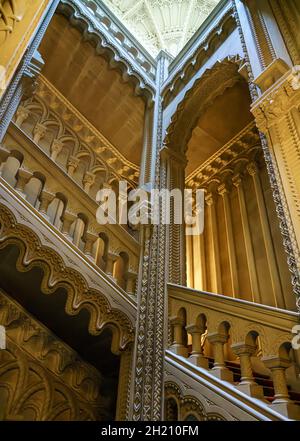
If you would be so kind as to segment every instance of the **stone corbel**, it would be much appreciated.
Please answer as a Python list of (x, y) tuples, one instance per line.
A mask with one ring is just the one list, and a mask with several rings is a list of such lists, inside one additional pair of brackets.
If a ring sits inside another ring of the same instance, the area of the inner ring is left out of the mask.
[(262, 133), (267, 134), (268, 130), (282, 118), (286, 116), (287, 112), (294, 106), (300, 105), (300, 69), (296, 67), (290, 70), (283, 76), (254, 103), (251, 110), (255, 118), (257, 126)]
[(266, 92), (270, 88), (284, 75), (285, 75), (290, 68), (284, 60), (277, 58), (257, 77), (255, 78), (254, 83), (261, 89), (262, 93)]

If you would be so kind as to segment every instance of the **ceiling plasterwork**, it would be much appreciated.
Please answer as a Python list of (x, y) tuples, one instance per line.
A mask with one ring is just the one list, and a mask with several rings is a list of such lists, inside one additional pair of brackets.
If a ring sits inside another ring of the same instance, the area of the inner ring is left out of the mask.
[(219, 0), (104, 0), (104, 2), (116, 15), (130, 31), (151, 54), (155, 57), (161, 49), (167, 50), (171, 55), (176, 56), (193, 35), (198, 29), (219, 2)]

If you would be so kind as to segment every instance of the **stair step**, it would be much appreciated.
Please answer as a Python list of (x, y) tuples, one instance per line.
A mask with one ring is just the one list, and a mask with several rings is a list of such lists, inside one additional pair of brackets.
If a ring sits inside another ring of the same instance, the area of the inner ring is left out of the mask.
[[(272, 379), (267, 375), (253, 372), (254, 379), (257, 384), (263, 387), (264, 396), (271, 404), (274, 400), (274, 388)], [(235, 385), (239, 384), (241, 380), (241, 372), (240, 365), (235, 362), (231, 361), (226, 361), (225, 363), (227, 368), (233, 373), (233, 381)], [(300, 405), (300, 393), (293, 391), (289, 390), (289, 394), (291, 399), (295, 404)], [(214, 364), (214, 359), (210, 357), (206, 357), (208, 361), (209, 365), (209, 369), (212, 369)]]

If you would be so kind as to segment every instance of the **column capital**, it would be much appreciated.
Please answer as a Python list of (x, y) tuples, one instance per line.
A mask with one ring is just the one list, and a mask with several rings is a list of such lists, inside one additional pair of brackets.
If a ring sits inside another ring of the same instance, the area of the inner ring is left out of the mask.
[(134, 269), (129, 269), (126, 273), (126, 277), (129, 279), (133, 279), (137, 278), (137, 271), (133, 270)]
[(30, 113), (28, 109), (21, 105), (20, 105), (16, 113), (16, 125), (20, 127), (22, 126), (22, 125), (29, 116)]
[(185, 322), (183, 318), (177, 317), (171, 317), (169, 320), (171, 325), (176, 326), (184, 326)]
[(239, 188), (242, 182), (242, 179), (240, 174), (235, 174), (232, 179), (232, 181), (233, 185), (237, 188)]
[(86, 172), (84, 176), (82, 181), (84, 189), (87, 192), (89, 192), (90, 188), (95, 182), (96, 177), (95, 174), (94, 174), (90, 172)]
[(119, 258), (119, 254), (116, 253), (112, 251), (108, 251), (107, 254), (107, 259), (112, 260), (110, 261), (114, 262)]
[(214, 193), (210, 192), (205, 194), (205, 201), (208, 206), (213, 206), (215, 202), (216, 197)]
[(259, 130), (265, 133), (288, 113), (295, 105), (299, 105), (300, 99), (300, 69), (296, 66), (295, 66), (279, 79), (271, 89), (263, 94), (253, 105), (252, 110), (251, 110), (255, 118)]
[(96, 232), (92, 231), (89, 230), (88, 232), (87, 230), (84, 236), (84, 240), (87, 241), (93, 241), (95, 242), (99, 237)]
[(213, 344), (216, 343), (220, 343), (225, 344), (228, 340), (229, 336), (224, 334), (222, 334), (215, 332), (217, 333), (209, 333), (207, 337), (208, 341)]
[(174, 161), (185, 169), (185, 168), (187, 164), (187, 160), (185, 155), (164, 145), (160, 152), (161, 159), (166, 160), (172, 159)]
[(78, 158), (74, 156), (70, 156), (67, 164), (68, 173), (69, 173), (69, 169), (73, 169), (72, 171), (74, 172), (78, 166), (79, 164), (79, 158)]
[(34, 128), (33, 131), (34, 138), (34, 142), (38, 143), (45, 135), (47, 131), (47, 127), (43, 124), (41, 123), (37, 123)]
[(189, 325), (185, 327), (186, 331), (190, 334), (204, 334), (205, 331), (205, 327), (203, 327), (192, 324), (193, 325)]
[(238, 343), (236, 343), (231, 345), (231, 347), (235, 355), (239, 356), (243, 355), (247, 355), (251, 356), (255, 354), (257, 348), (256, 347), (256, 346), (246, 344), (242, 342)]
[(42, 200), (48, 201), (53, 202), (51, 201), (55, 198), (55, 194), (53, 193), (49, 190), (45, 188), (41, 191), (41, 193), (39, 199)]
[(51, 159), (53, 159), (55, 161), (60, 152), (62, 151), (63, 147), (63, 143), (62, 141), (58, 139), (54, 139), (51, 146)]
[(290, 360), (276, 356), (271, 356), (269, 357), (263, 357), (262, 360), (268, 369), (269, 368), (270, 370), (277, 369), (287, 369), (291, 364)]
[(246, 167), (247, 171), (249, 174), (249, 175), (253, 177), (257, 175), (258, 173), (258, 169), (257, 164), (253, 161), (252, 161), (248, 163)]
[(224, 182), (218, 186), (217, 190), (219, 195), (224, 196), (224, 195), (229, 193), (230, 191), (229, 184), (226, 182)]
[(57, 139), (53, 140), (51, 148), (52, 151), (59, 152), (62, 150), (63, 146), (63, 142), (61, 140)]
[(0, 165), (7, 160), (7, 159), (10, 155), (11, 154), (10, 150), (7, 149), (4, 145), (0, 145)]

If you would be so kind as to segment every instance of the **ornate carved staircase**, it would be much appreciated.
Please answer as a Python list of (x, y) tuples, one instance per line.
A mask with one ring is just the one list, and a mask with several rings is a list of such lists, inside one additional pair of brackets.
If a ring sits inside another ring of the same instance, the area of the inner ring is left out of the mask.
[[(221, 397), (223, 391), (229, 401), (234, 402), (237, 390), (240, 410), (247, 413), (246, 419), (254, 417), (253, 410), (260, 412), (258, 419), (300, 419), (300, 389), (299, 366), (299, 351), (293, 350), (291, 345), (292, 329), (300, 321), (297, 313), (204, 292), (198, 292), (194, 290), (173, 285), (168, 285), (169, 300), (170, 346), (166, 356), (167, 368), (171, 368), (168, 381), (174, 381), (175, 376), (186, 385), (182, 389), (190, 389), (206, 397), (216, 378)], [(187, 374), (191, 380), (187, 381)], [(245, 418), (244, 413), (241, 418)]]
[[(300, 419), (300, 383), (295, 370), (299, 364), (300, 356), (291, 350), (291, 330), (300, 321), (297, 313), (213, 294), (196, 291), (182, 287), (169, 285), (168, 290), (169, 302), (170, 334), (169, 349), (166, 353), (166, 384), (175, 384), (180, 390), (184, 401), (185, 392), (198, 397), (200, 403), (207, 402), (207, 416), (217, 407), (225, 419), (275, 420)], [(120, 342), (121, 349), (133, 341), (133, 328), (136, 312), (136, 300), (135, 283), (138, 271), (139, 253), (139, 244), (129, 231), (117, 225), (101, 227), (95, 221), (95, 172), (101, 161), (101, 152), (94, 157), (94, 166), (82, 176), (76, 173), (80, 158), (73, 150), (67, 162), (62, 155), (64, 145), (56, 139), (46, 139), (47, 124), (53, 116), (50, 110), (45, 121), (30, 119), (39, 103), (30, 103), (20, 108), (4, 142), (0, 149), (0, 179), (1, 207), (6, 219), (12, 220), (22, 235), (27, 227), (32, 228), (42, 240), (38, 247), (49, 244), (69, 262), (70, 266), (81, 268), (91, 286), (97, 285), (113, 309), (124, 311), (130, 323)], [(124, 284), (120, 284), (113, 276), (112, 269), (119, 255), (125, 252), (130, 257)], [(120, 165), (117, 175), (113, 176), (113, 167), (107, 171), (110, 178), (126, 178), (134, 184), (138, 172), (118, 158)], [(53, 96), (63, 109), (67, 106), (70, 113), (75, 112), (49, 84), (42, 80), (39, 88)], [(114, 159), (115, 150), (105, 140), (100, 138), (110, 156)], [(86, 151), (87, 144), (76, 134), (76, 144), (82, 145), (78, 151)], [(98, 242), (106, 238), (105, 256)], [(90, 297), (83, 291), (89, 303), (96, 304), (96, 297)], [(72, 133), (61, 120), (61, 132)], [(55, 217), (50, 208), (57, 198)], [(13, 226), (7, 226), (9, 233), (13, 236)], [(95, 333), (101, 325), (95, 321)], [(122, 327), (124, 321), (123, 317), (118, 324)], [(9, 213), (16, 215), (14, 220)], [(60, 212), (59, 206), (65, 206)]]

